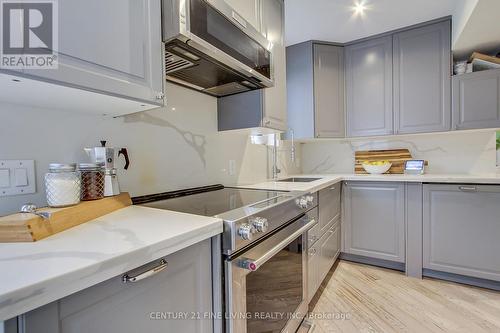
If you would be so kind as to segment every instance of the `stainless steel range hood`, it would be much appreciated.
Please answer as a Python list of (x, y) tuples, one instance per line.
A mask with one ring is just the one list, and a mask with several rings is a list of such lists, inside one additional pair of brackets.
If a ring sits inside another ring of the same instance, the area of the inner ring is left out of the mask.
[(270, 51), (272, 45), (254, 28), (222, 0), (163, 0), (163, 34), (165, 45), (166, 78), (170, 81), (213, 96), (220, 97), (257, 89), (273, 86), (273, 68), (272, 55)]

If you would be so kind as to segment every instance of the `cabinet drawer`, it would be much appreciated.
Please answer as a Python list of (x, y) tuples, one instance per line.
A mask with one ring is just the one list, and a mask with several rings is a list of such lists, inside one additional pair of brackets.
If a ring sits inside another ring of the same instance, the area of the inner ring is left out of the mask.
[[(141, 331), (154, 333), (169, 332), (187, 332), (206, 333), (212, 331), (212, 320), (204, 318), (197, 320), (182, 319), (176, 320), (152, 320), (148, 314), (159, 311), (177, 313), (209, 313), (212, 309), (211, 251), (210, 240), (206, 240), (163, 258), (168, 264), (166, 269), (135, 283), (123, 283), (121, 275), (32, 311), (24, 315), (25, 325), (23, 332), (30, 333), (44, 332), (65, 333), (90, 332), (137, 332)], [(127, 273), (134, 276), (158, 266), (159, 260)]]
[(314, 219), (318, 222), (308, 231), (308, 248), (312, 248), (310, 247), (319, 239), (321, 235), (320, 232), (320, 228), (318, 218), (318, 208), (314, 208), (314, 209), (308, 212), (307, 211), (307, 216), (312, 219)]
[(319, 215), (320, 235), (323, 235), (325, 233), (330, 222), (340, 217), (341, 197), (341, 182), (331, 185), (324, 189), (319, 191), (319, 197), (318, 201)]

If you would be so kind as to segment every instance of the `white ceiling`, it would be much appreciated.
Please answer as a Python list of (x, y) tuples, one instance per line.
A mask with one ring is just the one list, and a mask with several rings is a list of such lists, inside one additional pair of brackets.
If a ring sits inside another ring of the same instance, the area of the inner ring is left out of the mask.
[(461, 59), (467, 59), (473, 51), (479, 51), (491, 54), (495, 54), (500, 51), (500, 0), (480, 0), (477, 4), (471, 11), (471, 13), (460, 34), (455, 41), (453, 49), (456, 58)]
[(364, 0), (366, 8), (364, 16), (354, 16), (352, 7), (358, 2), (363, 0), (285, 0), (286, 45), (291, 45), (308, 40), (320, 40), (334, 42), (347, 42), (392, 30), (454, 14), (459, 4), (469, 0)]

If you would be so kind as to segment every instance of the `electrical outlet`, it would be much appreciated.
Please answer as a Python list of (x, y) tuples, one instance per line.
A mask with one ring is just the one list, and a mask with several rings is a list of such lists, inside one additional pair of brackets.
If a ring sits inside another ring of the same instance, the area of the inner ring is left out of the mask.
[(234, 176), (236, 172), (236, 161), (234, 160), (229, 160), (229, 174), (230, 176)]

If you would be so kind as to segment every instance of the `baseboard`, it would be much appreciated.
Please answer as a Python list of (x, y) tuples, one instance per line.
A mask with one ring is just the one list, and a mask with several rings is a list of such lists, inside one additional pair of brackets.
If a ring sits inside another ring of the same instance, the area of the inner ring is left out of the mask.
[(433, 270), (429, 269), (423, 269), (422, 274), (426, 277), (434, 278), (449, 281), (478, 287), (500, 291), (500, 282), (496, 281), (478, 278), (465, 276), (457, 274), (438, 271)]
[(371, 265), (379, 267), (392, 269), (404, 272), (405, 270), (405, 263), (394, 262), (392, 261), (380, 259), (373, 258), (357, 255), (345, 253), (341, 253), (339, 258), (343, 260), (354, 262)]

